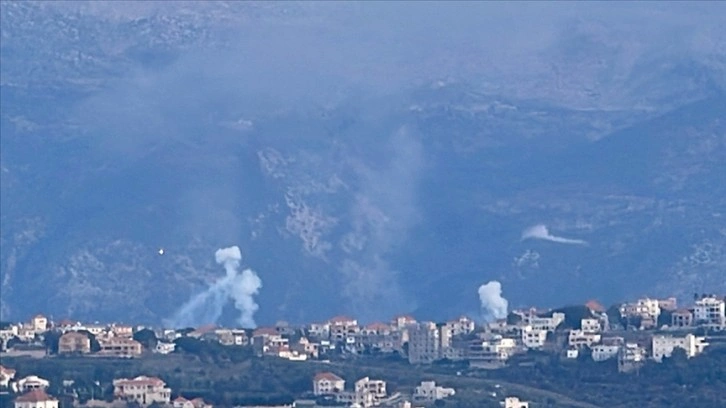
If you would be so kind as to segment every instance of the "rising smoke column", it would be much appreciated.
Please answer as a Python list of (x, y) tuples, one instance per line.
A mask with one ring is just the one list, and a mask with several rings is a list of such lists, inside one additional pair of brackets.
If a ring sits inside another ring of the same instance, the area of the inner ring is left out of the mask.
[(240, 273), (241, 252), (236, 245), (228, 248), (218, 249), (215, 253), (215, 261), (224, 266), (226, 275), (201, 293), (194, 296), (178, 310), (172, 318), (168, 320), (167, 325), (174, 327), (193, 327), (216, 322), (221, 315), (224, 307), (229, 300), (233, 300), (235, 308), (240, 312), (238, 321), (241, 326), (247, 328), (252, 328), (256, 327), (253, 317), (259, 307), (254, 300), (253, 296), (257, 294), (262, 286), (261, 280), (253, 270), (245, 269)]
[(480, 286), (478, 290), (483, 316), (486, 321), (493, 321), (493, 320), (506, 318), (508, 311), (508, 301), (501, 296), (502, 290), (500, 282), (496, 281), (491, 281)]

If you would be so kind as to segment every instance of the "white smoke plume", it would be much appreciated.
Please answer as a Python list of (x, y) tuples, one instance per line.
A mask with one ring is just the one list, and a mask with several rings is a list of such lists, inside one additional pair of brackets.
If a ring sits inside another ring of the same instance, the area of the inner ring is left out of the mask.
[(532, 239), (536, 239), (549, 241), (558, 243), (580, 245), (587, 245), (587, 241), (582, 240), (578, 239), (572, 239), (560, 237), (551, 234), (546, 226), (542, 224), (538, 224), (527, 229), (522, 233), (522, 240)]
[(224, 307), (229, 300), (233, 300), (235, 307), (240, 313), (238, 321), (243, 328), (252, 328), (256, 327), (253, 316), (259, 307), (254, 300), (253, 296), (257, 294), (262, 286), (261, 280), (253, 270), (246, 269), (239, 273), (240, 262), (242, 258), (240, 250), (236, 245), (228, 248), (218, 249), (215, 254), (216, 262), (224, 266), (226, 275), (203, 292), (196, 295), (183, 305), (167, 323), (171, 327), (179, 328), (184, 327), (194, 327), (205, 324), (214, 323), (220, 318)]
[(502, 295), (502, 290), (501, 283), (497, 281), (491, 281), (480, 286), (478, 290), (482, 312), (486, 321), (489, 321), (506, 318), (508, 311), (508, 301)]

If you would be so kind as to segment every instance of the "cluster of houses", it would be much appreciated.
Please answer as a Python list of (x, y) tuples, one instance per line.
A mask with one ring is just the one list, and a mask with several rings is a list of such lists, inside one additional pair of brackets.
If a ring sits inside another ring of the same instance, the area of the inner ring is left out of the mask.
[[(171, 400), (172, 392), (164, 381), (155, 377), (139, 376), (134, 378), (121, 378), (113, 380), (114, 394), (114, 401), (110, 403), (93, 400), (86, 403), (88, 407), (98, 406), (103, 407), (126, 407), (130, 402), (145, 407), (155, 404), (172, 408), (214, 408), (200, 398), (187, 399), (180, 395), (176, 399)], [(58, 408), (59, 404), (58, 399), (46, 393), (51, 384), (48, 380), (32, 375), (15, 380), (16, 371), (0, 365), (0, 391), (17, 394), (14, 404), (14, 408)]]
[(356, 381), (351, 390), (346, 390), (344, 379), (331, 372), (320, 372), (313, 379), (313, 395), (317, 398), (317, 402), (327, 406), (359, 408), (379, 407), (386, 408), (410, 408), (427, 405), (436, 401), (445, 399), (454, 395), (456, 391), (452, 388), (439, 387), (434, 381), (424, 381), (414, 389), (409, 398), (405, 398), (399, 393), (388, 395), (385, 381), (365, 377)]
[[(273, 326), (254, 329), (228, 329), (211, 325), (192, 329), (156, 329), (113, 324), (85, 324), (66, 320), (56, 323), (39, 314), (28, 322), (9, 325), (0, 330), (0, 351), (5, 351), (11, 345), (40, 343), (50, 330), (59, 335), (57, 353), (105, 357), (134, 358), (149, 352), (164, 354), (174, 352), (179, 338), (189, 337), (230, 346), (248, 347), (258, 356), (271, 356), (296, 361), (331, 358), (338, 355), (373, 355), (398, 354), (414, 365), (424, 365), (443, 360), (466, 362), (469, 367), (491, 369), (505, 366), (510, 358), (534, 350), (560, 354), (567, 359), (591, 358), (596, 361), (616, 359), (621, 373), (637, 369), (649, 358), (658, 363), (680, 349), (690, 358), (702, 353), (709, 345), (704, 334), (726, 333), (726, 303), (723, 297), (699, 295), (690, 308), (678, 308), (675, 298), (659, 299), (644, 298), (606, 310), (595, 301), (588, 302), (574, 321), (569, 308), (546, 311), (531, 309), (512, 311), (506, 319), (480, 324), (465, 316), (443, 323), (417, 320), (410, 316), (399, 316), (386, 323), (361, 324), (354, 318), (343, 316), (334, 317), (325, 322), (296, 327), (281, 321)], [(353, 390), (345, 390), (341, 379), (330, 373), (323, 373), (314, 383), (314, 392), (349, 406), (378, 406), (392, 401), (386, 395), (385, 382), (365, 378), (356, 382)], [(33, 376), (14, 381), (14, 371), (3, 367), (0, 371), (0, 386), (18, 394), (19, 408), (33, 408), (37, 406), (21, 405), (25, 400), (51, 398), (44, 394), (48, 382)], [(118, 392), (125, 399), (137, 394), (142, 401), (168, 401), (170, 394), (158, 379), (141, 378), (119, 381)], [(428, 398), (442, 399), (454, 391), (423, 382), (412, 398), (413, 403)], [(139, 382), (154, 382), (150, 389), (158, 389), (159, 393), (123, 394)], [(142, 343), (133, 338), (142, 330), (153, 332), (154, 343)], [(182, 400), (174, 401), (176, 408), (202, 408), (199, 402)], [(52, 402), (43, 408), (54, 408)]]

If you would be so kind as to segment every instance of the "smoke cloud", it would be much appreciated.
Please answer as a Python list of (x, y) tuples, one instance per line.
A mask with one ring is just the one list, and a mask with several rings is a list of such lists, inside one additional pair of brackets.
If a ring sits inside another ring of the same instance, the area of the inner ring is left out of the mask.
[(491, 281), (480, 286), (478, 290), (483, 315), (485, 320), (489, 321), (506, 318), (508, 311), (508, 301), (502, 295), (501, 283), (497, 281)]
[(549, 241), (558, 243), (580, 245), (587, 245), (587, 241), (576, 239), (572, 239), (560, 237), (551, 234), (546, 226), (541, 224), (530, 227), (522, 233), (522, 240), (532, 239), (536, 239)]
[(172, 318), (168, 320), (167, 325), (178, 328), (183, 327), (194, 327), (205, 324), (214, 323), (220, 318), (224, 307), (230, 299), (234, 302), (234, 306), (240, 313), (238, 323), (245, 328), (252, 328), (256, 327), (253, 316), (259, 307), (253, 297), (258, 294), (262, 284), (260, 279), (255, 272), (250, 269), (245, 269), (240, 274), (239, 270), (242, 257), (240, 250), (236, 245), (228, 248), (218, 249), (215, 254), (216, 263), (223, 265), (226, 273), (224, 277), (216, 282), (203, 292), (196, 295), (181, 307)]

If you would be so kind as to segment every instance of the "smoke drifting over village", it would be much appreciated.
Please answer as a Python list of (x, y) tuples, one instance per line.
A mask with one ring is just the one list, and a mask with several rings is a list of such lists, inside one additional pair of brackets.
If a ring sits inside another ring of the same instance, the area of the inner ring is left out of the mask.
[(259, 307), (254, 299), (262, 286), (262, 282), (255, 272), (250, 269), (245, 269), (240, 274), (239, 270), (242, 257), (239, 247), (233, 246), (228, 248), (218, 249), (215, 253), (215, 261), (224, 266), (226, 273), (225, 277), (217, 281), (203, 292), (196, 295), (183, 305), (167, 323), (173, 327), (194, 327), (205, 324), (214, 323), (218, 321), (226, 304), (231, 300), (240, 314), (238, 322), (243, 328), (252, 328), (257, 327), (253, 317)]
[(484, 320), (489, 321), (506, 318), (508, 311), (508, 301), (502, 295), (501, 283), (497, 281), (491, 281), (480, 286), (478, 292), (481, 304), (481, 308)]

